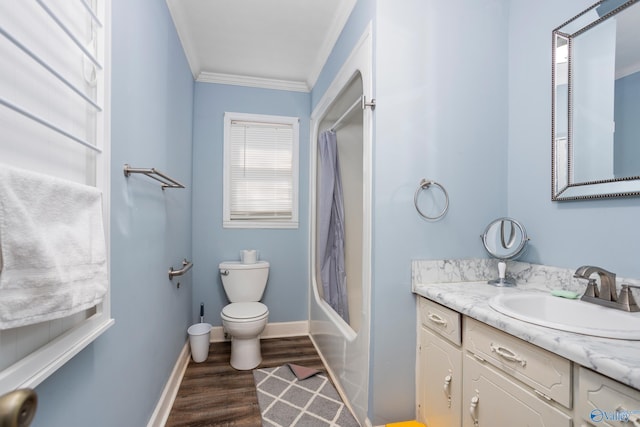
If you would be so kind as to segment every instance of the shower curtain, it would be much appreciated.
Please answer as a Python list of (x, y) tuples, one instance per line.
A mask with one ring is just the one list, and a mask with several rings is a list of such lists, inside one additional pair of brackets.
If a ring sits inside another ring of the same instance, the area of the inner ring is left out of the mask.
[(344, 208), (342, 188), (338, 158), (336, 133), (330, 129), (319, 134), (318, 147), (319, 157), (318, 168), (317, 222), (318, 226), (317, 251), (323, 292), (325, 301), (348, 323), (349, 319), (346, 284), (345, 257)]

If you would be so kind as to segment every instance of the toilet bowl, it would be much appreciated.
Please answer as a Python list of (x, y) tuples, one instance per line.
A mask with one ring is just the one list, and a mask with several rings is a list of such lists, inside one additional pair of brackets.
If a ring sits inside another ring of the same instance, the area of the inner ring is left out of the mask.
[(224, 330), (232, 337), (231, 344), (231, 356), (230, 363), (232, 367), (238, 370), (249, 370), (258, 366), (262, 360), (261, 355), (259, 338), (267, 323), (269, 314), (267, 306), (259, 302), (240, 302), (229, 304), (222, 309), (221, 316)]
[(223, 308), (221, 315), (224, 330), (231, 338), (231, 352), (230, 363), (232, 367), (238, 370), (251, 370), (258, 366), (262, 360), (260, 348), (260, 335), (265, 329), (268, 319), (269, 312), (267, 306), (260, 302), (266, 286), (269, 269), (269, 263), (265, 261), (258, 261), (250, 263), (241, 263), (233, 261), (219, 263), (219, 267), (224, 289), (230, 303)]

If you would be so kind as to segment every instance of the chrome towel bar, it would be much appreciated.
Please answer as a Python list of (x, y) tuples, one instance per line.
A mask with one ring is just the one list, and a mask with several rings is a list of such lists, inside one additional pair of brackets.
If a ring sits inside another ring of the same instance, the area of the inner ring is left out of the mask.
[(193, 263), (188, 261), (185, 258), (182, 263), (183, 267), (182, 269), (178, 270), (174, 270), (171, 266), (168, 271), (169, 279), (172, 280), (174, 276), (181, 276), (193, 267)]
[(144, 168), (133, 168), (126, 164), (124, 166), (124, 173), (125, 177), (129, 177), (133, 173), (138, 173), (143, 174), (155, 180), (160, 182), (163, 190), (166, 188), (185, 188), (185, 186), (176, 180), (159, 171), (154, 168), (142, 169)]

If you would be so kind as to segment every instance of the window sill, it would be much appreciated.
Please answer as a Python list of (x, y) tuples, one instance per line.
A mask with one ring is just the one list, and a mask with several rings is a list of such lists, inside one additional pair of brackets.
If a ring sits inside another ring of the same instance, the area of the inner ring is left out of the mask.
[(236, 221), (223, 221), (223, 228), (246, 229), (298, 229), (299, 225), (298, 221), (284, 221), (280, 222), (272, 221)]

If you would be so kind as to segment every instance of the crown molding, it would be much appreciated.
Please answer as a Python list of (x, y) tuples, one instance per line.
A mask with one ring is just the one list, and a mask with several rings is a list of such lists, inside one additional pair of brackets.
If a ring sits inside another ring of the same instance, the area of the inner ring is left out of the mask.
[(306, 82), (280, 80), (256, 77), (208, 72), (200, 72), (196, 80), (199, 82), (214, 83), (232, 85), (244, 86), (280, 90), (302, 92), (311, 92)]
[(187, 62), (192, 73), (194, 79), (198, 78), (196, 71), (200, 68), (200, 64), (197, 53), (195, 49), (193, 41), (190, 36), (190, 33), (185, 29), (189, 28), (189, 23), (184, 12), (184, 5), (180, 4), (179, 0), (166, 0), (167, 5), (174, 24), (175, 29), (186, 57)]
[(353, 10), (357, 0), (349, 0), (340, 2), (341, 7), (337, 10), (336, 15), (332, 21), (332, 24), (318, 53), (307, 78), (307, 83), (308, 87), (313, 88), (323, 69)]

